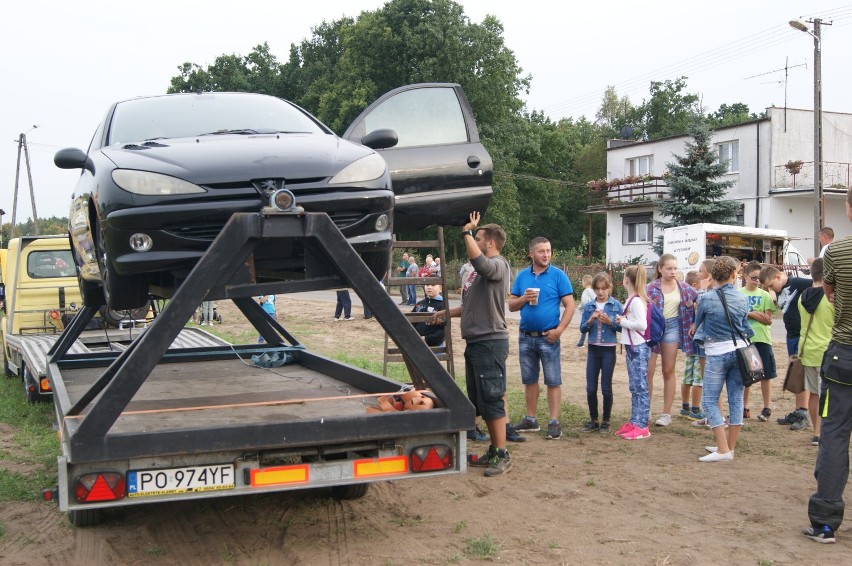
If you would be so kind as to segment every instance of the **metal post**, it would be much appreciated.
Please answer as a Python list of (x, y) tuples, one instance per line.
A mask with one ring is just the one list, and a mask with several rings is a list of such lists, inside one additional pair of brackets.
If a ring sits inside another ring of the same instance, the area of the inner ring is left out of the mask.
[(814, 205), (815, 209), (814, 224), (814, 257), (818, 257), (821, 247), (819, 236), (819, 230), (823, 227), (824, 217), (823, 184), (822, 118), (821, 58), (820, 19), (815, 17), (813, 21), (814, 31), (814, 151), (815, 158), (814, 181)]

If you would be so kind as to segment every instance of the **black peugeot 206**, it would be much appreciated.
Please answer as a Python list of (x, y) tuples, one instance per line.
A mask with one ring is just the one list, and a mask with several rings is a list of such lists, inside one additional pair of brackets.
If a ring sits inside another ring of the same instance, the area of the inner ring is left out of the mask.
[[(81, 169), (69, 217), (69, 232), (85, 305), (119, 310), (135, 308), (145, 303), (152, 291), (166, 296), (180, 284), (234, 212), (258, 212), (284, 192), (307, 212), (326, 212), (375, 275), (382, 278), (388, 266), (394, 224), (407, 230), (433, 225), (462, 225), (471, 210), (484, 211), (492, 195), (492, 162), (480, 139), (470, 106), (460, 85), (431, 83), (405, 86), (385, 94), (366, 109), (340, 138), (301, 107), (276, 97), (247, 93), (186, 93), (137, 98), (113, 104), (96, 131), (87, 152), (77, 149), (61, 149), (53, 159), (60, 169)], [(304, 270), (304, 255), (298, 243), (258, 246), (253, 253), (258, 277), (273, 280)]]

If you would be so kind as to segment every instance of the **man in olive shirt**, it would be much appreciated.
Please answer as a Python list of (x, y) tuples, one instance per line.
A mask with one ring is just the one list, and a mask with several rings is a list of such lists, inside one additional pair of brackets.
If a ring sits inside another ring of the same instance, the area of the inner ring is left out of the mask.
[(505, 231), (497, 224), (479, 225), (480, 213), (472, 212), (462, 234), (470, 261), (475, 271), (475, 277), (469, 277), (463, 284), (461, 305), (435, 314), (436, 320), (447, 316), (461, 316), (461, 336), (466, 342), (464, 357), (468, 397), (486, 423), (491, 440), (487, 455), (472, 465), (487, 466), (485, 476), (496, 476), (509, 471), (512, 465), (506, 445), (508, 419), (505, 408), (506, 368), (509, 338), (505, 315), (506, 299), (509, 292), (511, 275), (509, 262), (500, 254), (506, 239)]
[[(844, 509), (843, 492), (848, 479), (850, 434), (852, 434), (852, 236), (839, 241), (833, 242), (823, 255), (824, 265), (823, 284), (825, 295), (835, 304), (835, 322), (832, 332), (832, 337), (823, 359), (819, 412), (822, 417), (819, 448), (814, 474), (817, 481), (817, 491), (809, 498), (808, 513), (811, 525), (801, 531), (804, 536), (821, 543), (835, 543), (835, 533), (843, 519)], [(849, 188), (845, 204), (847, 216), (852, 222), (852, 188)]]

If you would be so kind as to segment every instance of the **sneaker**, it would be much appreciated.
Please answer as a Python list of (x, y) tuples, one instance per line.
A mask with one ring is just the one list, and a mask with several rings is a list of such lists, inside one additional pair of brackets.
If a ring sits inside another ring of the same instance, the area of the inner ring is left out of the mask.
[(512, 469), (512, 463), (509, 454), (506, 450), (498, 450), (490, 460), (490, 464), (483, 474), (487, 477), (491, 477), (503, 474)]
[(621, 437), (627, 440), (634, 440), (648, 438), (652, 435), (651, 434), (646, 426), (646, 428), (640, 428), (635, 426), (630, 430), (622, 434)]
[(718, 451), (718, 447), (714, 446), (704, 446), (705, 450), (709, 453), (714, 453)]
[(796, 409), (789, 413), (782, 418), (777, 419), (777, 423), (783, 425), (791, 425), (796, 422), (805, 418), (807, 418), (807, 414), (805, 410), (801, 409)]
[(333, 320), (335, 321), (339, 321), (342, 320), (338, 317), (334, 317)]
[(810, 427), (810, 421), (808, 417), (805, 418), (791, 424), (790, 426), (790, 430), (801, 430)]
[(771, 409), (765, 407), (757, 417), (759, 421), (763, 422), (767, 422), (771, 416)]
[(522, 442), (526, 441), (526, 437), (520, 435), (517, 431), (513, 429), (507, 424), (506, 429), (506, 440), (512, 442)]
[(607, 434), (609, 433), (611, 428), (610, 423), (609, 421), (602, 421), (600, 424), (599, 431), (602, 433)]
[(508, 426), (516, 432), (537, 432), (541, 430), (540, 426), (536, 419), (525, 416), (522, 420), (517, 423), (513, 425)]
[(561, 426), (559, 422), (549, 422), (547, 429), (546, 439), (559, 439), (562, 433)]
[(578, 347), (579, 348), (584, 346), (584, 340), (582, 339), (577, 342), (576, 347)]
[(588, 421), (581, 430), (583, 432), (594, 432), (599, 431), (600, 427), (599, 423), (596, 421)]
[(690, 420), (700, 420), (705, 418), (705, 416), (703, 412), (699, 410), (698, 412), (690, 411), (690, 413), (688, 417)]
[(835, 543), (835, 532), (827, 525), (823, 525), (821, 526), (811, 526), (807, 527), (802, 530), (802, 535), (816, 542), (826, 544), (831, 544)]
[(698, 458), (699, 461), (704, 462), (709, 462), (732, 461), (734, 458), (734, 451), (730, 451), (723, 454), (716, 452), (712, 452), (704, 456)]
[(691, 423), (692, 425), (697, 427), (708, 426), (708, 419), (705, 417)]
[(355, 320), (354, 317), (349, 316), (344, 318), (345, 321), (350, 321)]
[(814, 446), (819, 446), (819, 436), (812, 436), (811, 443)]
[(656, 426), (667, 426), (671, 425), (672, 421), (671, 416), (668, 414), (661, 414), (657, 421), (655, 422)]
[(475, 460), (469, 460), (468, 465), (472, 467), (489, 467), (491, 460), (496, 454), (496, 450), (493, 446), (489, 446), (489, 447), (485, 454)]
[(471, 441), (480, 442), (486, 442), (490, 440), (490, 436), (486, 434), (477, 426), (472, 430), (467, 431), (467, 439)]
[(748, 408), (744, 408), (743, 411), (743, 419), (750, 419), (750, 409)]
[(620, 436), (628, 432), (634, 428), (635, 428), (635, 426), (632, 422), (628, 421), (617, 430), (615, 434)]

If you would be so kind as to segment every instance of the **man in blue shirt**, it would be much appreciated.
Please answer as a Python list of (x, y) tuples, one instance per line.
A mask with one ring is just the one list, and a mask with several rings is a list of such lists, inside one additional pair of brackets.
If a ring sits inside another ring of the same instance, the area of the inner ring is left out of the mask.
[[(572, 285), (565, 272), (550, 265), (552, 253), (550, 242), (546, 238), (537, 237), (530, 240), (529, 255), (532, 261), (531, 266), (519, 272), (514, 282), (508, 302), (509, 310), (522, 312), (518, 342), (522, 381), (525, 390), (526, 414), (522, 420), (511, 426), (516, 432), (536, 432), (541, 430), (536, 417), (536, 410), (539, 394), (539, 371), (542, 367), (547, 391), (549, 418), (546, 439), (557, 439), (561, 437), (561, 427), (559, 421), (561, 394), (560, 337), (571, 321), (575, 308)], [(560, 317), (560, 307), (564, 308)]]

